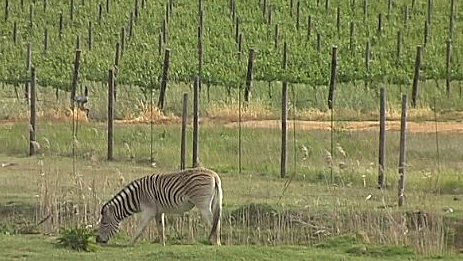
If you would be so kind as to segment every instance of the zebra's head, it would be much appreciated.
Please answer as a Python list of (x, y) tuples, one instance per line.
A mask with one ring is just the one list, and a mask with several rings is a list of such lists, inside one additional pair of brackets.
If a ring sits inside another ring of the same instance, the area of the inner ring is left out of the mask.
[(116, 234), (119, 229), (120, 222), (116, 216), (116, 210), (114, 205), (110, 203), (103, 205), (101, 212), (101, 215), (99, 232), (96, 238), (96, 242), (104, 244), (108, 242), (111, 237)]

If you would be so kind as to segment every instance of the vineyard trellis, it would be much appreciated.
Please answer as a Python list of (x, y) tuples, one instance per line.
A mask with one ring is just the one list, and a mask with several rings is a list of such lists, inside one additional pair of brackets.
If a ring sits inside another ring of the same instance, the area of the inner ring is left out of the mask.
[[(73, 2), (59, 2), (48, 3), (48, 7), (39, 8), (30, 1), (22, 1), (24, 6), (30, 6), (29, 13), (17, 1), (10, 1), (7, 6), (3, 6), (5, 17), (0, 29), (2, 51), (0, 55), (5, 62), (0, 67), (0, 81), (17, 85), (25, 82), (29, 75), (23, 64), (28, 43), (33, 43), (34, 64), (41, 72), (40, 85), (69, 90), (69, 81), (76, 36), (88, 43), (83, 49), (82, 80), (106, 82), (107, 70), (113, 63), (114, 46), (120, 43), (123, 58), (120, 62), (118, 80), (120, 84), (136, 85), (145, 88), (159, 88), (159, 77), (162, 73), (162, 57), (155, 50), (169, 48), (172, 52), (169, 81), (174, 82), (192, 82), (199, 69), (190, 61), (198, 60), (196, 34), (202, 39), (201, 47), (204, 51), (199, 68), (201, 82), (207, 85), (235, 86), (246, 79), (245, 60), (235, 58), (238, 51), (244, 53), (253, 48), (258, 54), (254, 76), (256, 81), (287, 81), (293, 83), (306, 83), (314, 86), (328, 85), (330, 48), (335, 44), (339, 49), (339, 82), (371, 81), (409, 84), (413, 76), (415, 52), (416, 45), (423, 45), (423, 66), (421, 79), (461, 81), (463, 76), (460, 64), (463, 50), (460, 46), (462, 38), (458, 21), (455, 17), (462, 13), (462, 6), (452, 1), (415, 1), (413, 6), (407, 1), (342, 1), (330, 1), (329, 5), (317, 5), (315, 1), (259, 0), (248, 1), (224, 0), (211, 4), (203, 3), (200, 12), (200, 21), (207, 19), (198, 32), (197, 12), (200, 1), (183, 2), (170, 0), (166, 4), (155, 1), (122, 1), (108, 0), (105, 9), (101, 1)], [(287, 70), (282, 70), (279, 62), (281, 56), (281, 37), (291, 46), (291, 59)], [(224, 19), (223, 12), (231, 9), (230, 20)], [(48, 52), (40, 52), (38, 47), (46, 43)], [(162, 43), (158, 43), (158, 35), (161, 30)], [(387, 19), (383, 18), (383, 10), (387, 10)], [(442, 56), (450, 48), (449, 57)], [(158, 4), (167, 8), (155, 8)], [(363, 57), (362, 53), (368, 53), (368, 57)]]

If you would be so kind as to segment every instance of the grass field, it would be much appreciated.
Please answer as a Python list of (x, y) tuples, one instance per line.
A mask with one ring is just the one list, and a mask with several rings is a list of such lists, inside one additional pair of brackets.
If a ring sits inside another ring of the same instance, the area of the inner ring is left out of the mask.
[[(95, 252), (79, 254), (56, 246), (56, 239), (64, 229), (79, 226), (96, 226), (101, 205), (124, 185), (134, 178), (153, 173), (178, 169), (180, 164), (180, 99), (182, 92), (192, 92), (188, 85), (173, 86), (166, 114), (150, 111), (148, 97), (138, 89), (122, 85), (118, 100), (115, 142), (115, 162), (106, 162), (106, 101), (104, 87), (91, 83), (90, 120), (81, 113), (75, 140), (72, 135), (72, 112), (66, 109), (68, 93), (60, 92), (57, 101), (53, 89), (39, 88), (39, 123), (37, 141), (40, 147), (37, 157), (27, 157), (28, 143), (27, 104), (17, 98), (13, 88), (4, 89), (1, 98), (4, 104), (0, 111), (0, 143), (2, 147), (0, 162), (6, 166), (0, 169), (0, 215), (1, 249), (9, 259), (46, 259), (50, 256), (63, 259), (117, 259), (127, 256), (142, 259), (152, 256), (168, 259), (211, 260), (275, 260), (286, 257), (296, 260), (431, 260), (435, 258), (457, 261), (463, 235), (462, 181), (460, 174), (463, 155), (459, 114), (452, 104), (460, 98), (448, 99), (441, 108), (423, 106), (411, 111), (407, 155), (406, 206), (397, 208), (397, 196), (399, 136), (397, 121), (400, 117), (399, 94), (392, 88), (388, 113), (387, 164), (387, 190), (381, 191), (376, 188), (378, 135), (376, 94), (353, 96), (347, 91), (339, 93), (346, 102), (345, 107), (336, 111), (335, 152), (330, 154), (329, 114), (320, 99), (327, 93), (304, 93), (304, 86), (295, 86), (298, 94), (295, 114), (290, 111), (291, 118), (300, 120), (289, 124), (288, 169), (291, 182), (279, 178), (280, 144), (278, 86), (272, 86), (271, 96), (267, 85), (258, 85), (255, 98), (243, 115), (241, 173), (238, 164), (238, 105), (235, 98), (222, 95), (218, 89), (211, 88), (209, 97), (203, 92), (201, 112), (200, 159), (202, 165), (217, 171), (222, 176), (225, 195), (222, 240), (225, 245), (219, 249), (204, 245), (207, 232), (196, 211), (180, 216), (168, 217), (167, 227), (168, 247), (148, 243), (158, 236), (153, 223), (138, 246), (126, 246), (138, 225), (138, 217), (128, 219), (112, 247), (94, 247)], [(188, 162), (191, 162), (191, 129), (188, 129)], [(438, 150), (434, 123), (433, 118), (438, 120)], [(152, 131), (149, 123), (151, 119), (155, 122)]]
[(148, 243), (144, 243), (134, 247), (125, 247), (119, 246), (100, 248), (96, 252), (86, 253), (78, 253), (56, 247), (52, 239), (41, 236), (0, 236), (0, 241), (2, 245), (2, 260), (22, 260), (26, 259), (37, 260), (50, 260), (50, 258), (64, 260), (122, 260), (126, 259), (139, 260), (151, 259), (174, 260), (184, 259), (191, 260), (315, 260), (338, 260), (367, 261), (380, 259), (384, 260), (459, 260), (458, 257), (449, 257), (421, 258), (413, 254), (410, 250), (403, 248), (372, 247), (357, 243), (345, 245), (351, 241), (334, 241), (340, 245), (310, 247), (278, 246), (274, 247), (258, 246), (223, 246), (219, 248), (201, 245), (172, 245), (164, 248)]
[[(120, 248), (97, 248), (95, 253), (79, 254), (56, 248), (53, 244), (62, 228), (96, 224), (101, 204), (133, 178), (159, 171), (178, 169), (179, 164), (180, 128), (177, 123), (156, 125), (153, 131), (153, 141), (155, 168), (150, 165), (150, 124), (116, 124), (116, 162), (104, 161), (106, 143), (105, 124), (97, 122), (80, 123), (76, 145), (76, 159), (72, 158), (71, 121), (42, 121), (38, 141), (41, 145), (39, 156), (27, 158), (27, 123), (3, 123), (0, 127), (0, 142), (3, 146), (0, 163), (15, 163), (3, 168), (0, 176), (2, 240), (9, 242), (1, 245), (6, 249), (12, 246), (20, 252), (8, 250), (8, 258), (46, 258), (51, 255), (65, 259), (80, 258), (94, 259), (103, 256), (108, 259), (129, 255), (133, 249), (137, 249), (135, 256), (142, 259), (152, 255), (173, 259), (181, 257), (194, 260), (203, 257), (204, 251), (208, 259), (235, 259), (270, 260), (285, 256), (300, 260), (319, 260), (328, 258), (336, 260), (371, 260), (380, 258), (387, 260), (419, 259), (441, 257), (450, 260), (458, 258), (453, 252), (461, 246), (463, 208), (460, 203), (463, 184), (459, 174), (462, 156), (460, 134), (452, 132), (439, 133), (440, 163), (436, 162), (435, 133), (409, 133), (409, 140), (406, 206), (401, 209), (396, 207), (398, 132), (389, 132), (388, 145), (388, 189), (382, 192), (376, 189), (377, 170), (376, 163), (377, 131), (369, 131), (340, 129), (335, 136), (339, 146), (332, 158), (335, 162), (334, 176), (335, 186), (331, 185), (329, 165), (325, 154), (329, 149), (329, 132), (322, 130), (297, 130), (295, 151), (291, 141), (289, 160), (289, 175), (294, 177), (281, 199), (287, 179), (279, 179), (279, 129), (243, 127), (243, 163), (241, 175), (237, 166), (237, 128), (220, 121), (204, 121), (201, 130), (201, 163), (219, 172), (223, 177), (225, 200), (222, 239), (226, 246), (218, 250), (197, 243), (205, 241), (206, 231), (197, 212), (178, 217), (168, 217), (168, 247), (164, 249), (147, 243), (158, 235), (153, 224), (145, 235), (144, 244), (130, 248), (124, 247), (136, 229), (138, 217), (127, 220), (116, 242)], [(38, 226), (34, 225), (47, 216), (51, 216)], [(306, 155), (301, 144), (309, 148)], [(427, 224), (423, 227), (422, 220), (424, 215)], [(23, 235), (37, 232), (43, 235)], [(178, 244), (190, 246), (182, 248)]]

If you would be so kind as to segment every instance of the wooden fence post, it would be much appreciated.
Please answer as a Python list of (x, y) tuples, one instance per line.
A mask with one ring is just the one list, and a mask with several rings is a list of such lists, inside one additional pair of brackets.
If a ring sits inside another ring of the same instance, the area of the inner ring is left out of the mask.
[[(26, 68), (28, 73), (32, 72), (31, 71), (32, 63), (32, 45), (30, 41), (27, 46), (27, 53)], [(29, 89), (30, 81), (26, 81), (25, 84), (25, 95), (26, 103), (29, 103), (30, 99), (30, 93)]]
[(195, 80), (194, 87), (194, 92), (193, 113), (193, 156), (192, 163), (193, 167), (198, 167), (199, 165), (199, 103), (200, 105), (199, 96), (199, 83), (200, 81), (198, 75)]
[(107, 143), (108, 141), (107, 148), (107, 159), (109, 160), (113, 160), (114, 158), (113, 150), (114, 144), (114, 135), (113, 137), (114, 131), (113, 125), (114, 121), (114, 93), (113, 95), (114, 87), (114, 73), (113, 69), (109, 69), (108, 88), (108, 122), (107, 139), (108, 137)]
[(73, 76), (71, 88), (71, 106), (72, 110), (74, 109), (76, 92), (77, 87), (80, 76), (80, 66), (81, 50), (79, 49), (77, 49), (75, 53), (75, 57), (74, 66)]
[[(334, 107), (336, 99), (336, 94), (337, 72), (337, 46), (332, 46), (332, 50), (331, 73), (330, 82), (328, 102), (328, 106), (330, 110), (330, 120), (331, 124), (330, 133), (330, 149), (331, 157), (334, 157)], [(332, 184), (334, 182), (333, 175), (333, 160), (331, 160), (330, 167), (330, 178)]]
[(9, 15), (9, 0), (5, 0), (5, 18), (4, 16), (5, 23), (8, 19)]
[(121, 53), (120, 42), (116, 43), (116, 48), (114, 65), (114, 96), (115, 102), (117, 99), (117, 79), (119, 72), (120, 57)]
[(386, 173), (385, 169), (386, 163), (385, 165), (386, 157), (386, 106), (387, 102), (386, 91), (383, 86), (380, 90), (380, 121), (379, 144), (379, 148), (378, 163), (379, 167), (378, 172), (378, 189), (382, 189), (386, 188)]
[(34, 66), (32, 66), (31, 69), (31, 76), (30, 93), (31, 97), (30, 102), (30, 135), (29, 139), (30, 147), (29, 155), (32, 156), (36, 154), (36, 116), (37, 118), (36, 111), (36, 70)]
[(451, 81), (451, 70), (452, 52), (452, 44), (451, 39), (449, 39), (447, 40), (446, 53), (446, 87), (447, 97), (450, 97), (451, 85), (450, 87)]
[(412, 107), (415, 108), (416, 108), (418, 97), (419, 99), (419, 84), (420, 72), (422, 56), (422, 48), (421, 46), (417, 46), (416, 58), (415, 63), (415, 68), (413, 81), (412, 94)]
[[(287, 175), (287, 125), (288, 111), (287, 107), (288, 103), (288, 83), (285, 79), (282, 86), (281, 107), (282, 105), (281, 112), (281, 128), (282, 126), (281, 135), (281, 149), (280, 170), (280, 177), (284, 179)], [(287, 71), (287, 55), (288, 57), (287, 50), (287, 44), (285, 40), (284, 44), (283, 57), (283, 61), (282, 63), (284, 71)]]
[(88, 24), (88, 49), (91, 51), (93, 48), (93, 28), (92, 21), (89, 21)]
[(166, 98), (166, 92), (168, 79), (168, 75), (170, 64), (170, 49), (165, 49), (162, 78), (161, 83), (160, 93), (158, 103), (158, 108), (163, 111), (164, 107)]
[(402, 107), (401, 120), (400, 141), (400, 145), (399, 166), (399, 170), (398, 193), (398, 205), (399, 207), (403, 206), (404, 201), (405, 197), (405, 187), (406, 161), (406, 152), (407, 138), (406, 134), (407, 126), (407, 122), (408, 112), (407, 114), (408, 107), (407, 103), (408, 103), (407, 95), (405, 93), (402, 97)]
[(63, 37), (64, 23), (63, 13), (61, 12), (60, 11), (59, 26), (59, 40), (61, 41)]
[(255, 51), (252, 47), (249, 51), (248, 63), (247, 67), (246, 84), (244, 92), (244, 101), (246, 105), (250, 100), (252, 88), (253, 78), (253, 71), (255, 55)]
[(186, 151), (187, 153), (186, 146), (187, 137), (186, 134), (188, 116), (188, 93), (184, 93), (183, 98), (182, 122), (181, 139), (180, 168), (182, 170), (186, 168)]
[(74, 0), (70, 0), (70, 20), (72, 21), (74, 17)]

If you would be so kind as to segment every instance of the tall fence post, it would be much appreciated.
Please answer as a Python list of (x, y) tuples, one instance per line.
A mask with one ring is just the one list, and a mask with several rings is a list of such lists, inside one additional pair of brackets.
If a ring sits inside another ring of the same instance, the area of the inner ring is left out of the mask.
[(63, 14), (64, 13), (60, 12), (59, 25), (59, 40), (61, 41), (63, 37), (64, 25), (64, 21)]
[(202, 73), (203, 69), (204, 51), (204, 16), (202, 8), (202, 1), (200, 0), (199, 3), (199, 15), (198, 36), (198, 67), (199, 85), (199, 89), (201, 92)]
[[(331, 73), (330, 80), (329, 93), (328, 102), (328, 106), (330, 110), (330, 120), (331, 124), (330, 135), (330, 152), (332, 159), (334, 156), (334, 107), (336, 99), (336, 94), (337, 72), (337, 46), (333, 46), (332, 49)], [(333, 183), (333, 160), (331, 160), (330, 165), (330, 175), (331, 183)]]
[(36, 111), (36, 70), (34, 66), (31, 67), (30, 94), (31, 98), (30, 101), (30, 139), (30, 146), (29, 155), (32, 156), (36, 154), (36, 116), (37, 118)]
[(71, 88), (71, 106), (72, 110), (74, 110), (76, 91), (79, 79), (80, 70), (81, 50), (79, 49), (77, 49), (75, 53), (75, 57), (74, 66), (73, 76)]
[(117, 91), (118, 87), (117, 80), (119, 72), (120, 55), (121, 53), (120, 42), (116, 43), (115, 61), (114, 64), (114, 100), (117, 101)]
[[(287, 174), (287, 124), (288, 112), (287, 108), (288, 100), (288, 83), (285, 79), (282, 86), (281, 109), (281, 128), (282, 126), (281, 135), (281, 149), (280, 170), (280, 174), (281, 178), (285, 178)], [(287, 44), (285, 40), (284, 44), (283, 57), (283, 68), (286, 72), (287, 68)]]
[(199, 102), (200, 104), (199, 97), (199, 86), (200, 80), (198, 75), (195, 80), (194, 87), (194, 92), (193, 113), (193, 153), (192, 163), (193, 167), (198, 167), (199, 165)]
[(4, 16), (5, 23), (8, 19), (9, 15), (9, 0), (5, 0), (5, 18)]
[(159, 95), (158, 106), (159, 109), (162, 110), (164, 109), (166, 94), (167, 85), (169, 68), (170, 64), (170, 49), (165, 49), (165, 51), (163, 69), (161, 84), (160, 93)]
[(400, 145), (399, 166), (399, 170), (398, 193), (398, 205), (399, 207), (403, 206), (405, 197), (405, 186), (406, 164), (406, 151), (407, 139), (406, 132), (407, 128), (408, 106), (408, 101), (407, 96), (405, 93), (402, 97), (402, 109), (401, 118), (400, 141)]
[[(32, 63), (32, 44), (29, 42), (27, 46), (27, 55), (26, 68), (28, 73), (32, 72), (31, 71)], [(25, 86), (25, 95), (26, 103), (29, 103), (30, 98), (29, 83), (30, 85), (29, 81), (26, 81)]]
[(241, 174), (242, 170), (242, 101), (241, 94), (242, 86), (240, 83), (238, 86), (238, 166), (239, 174)]
[(452, 52), (452, 44), (451, 39), (448, 39), (446, 45), (446, 87), (447, 97), (450, 97), (451, 85), (451, 70)]
[(379, 144), (379, 148), (378, 163), (379, 167), (378, 172), (378, 188), (383, 190), (386, 186), (386, 181), (385, 183), (386, 177), (385, 167), (386, 153), (386, 103), (387, 105), (386, 91), (383, 86), (380, 90), (380, 121)]
[(188, 114), (188, 93), (184, 93), (183, 98), (183, 103), (182, 120), (181, 141), (181, 152), (180, 159), (181, 157), (180, 164), (180, 169), (182, 170), (186, 168), (186, 142), (187, 138), (186, 133)]
[(109, 69), (108, 88), (108, 127), (107, 134), (108, 138), (107, 143), (108, 141), (107, 148), (107, 159), (109, 160), (113, 160), (114, 158), (113, 152), (114, 142), (113, 130), (114, 114), (114, 93), (113, 95), (114, 89), (114, 71), (113, 69)]
[(251, 96), (253, 77), (253, 71), (255, 55), (255, 51), (252, 47), (249, 51), (248, 63), (247, 67), (246, 84), (244, 92), (244, 101), (246, 105), (249, 101)]
[(414, 75), (413, 81), (412, 92), (412, 99), (411, 103), (413, 108), (416, 108), (418, 97), (419, 99), (419, 85), (420, 71), (422, 59), (422, 48), (421, 46), (417, 46)]

